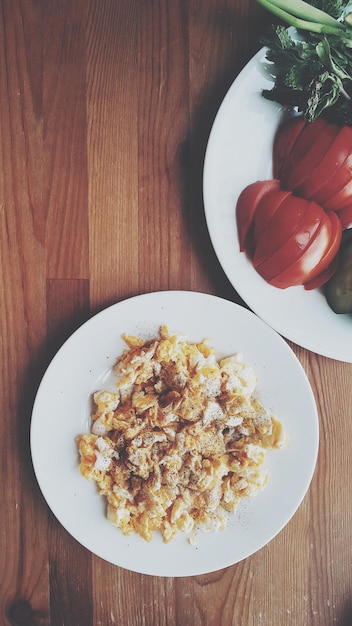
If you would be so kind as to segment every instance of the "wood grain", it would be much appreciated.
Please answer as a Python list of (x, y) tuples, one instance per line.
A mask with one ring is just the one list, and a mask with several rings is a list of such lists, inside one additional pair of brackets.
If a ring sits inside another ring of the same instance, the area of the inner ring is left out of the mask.
[(137, 2), (87, 3), (87, 74), (89, 78), (87, 85), (87, 135), (88, 157), (88, 192), (90, 291), (93, 310), (139, 292), (139, 261), (137, 252), (139, 245), (138, 214), (138, 182), (137, 101), (138, 87), (137, 56)]
[(90, 553), (72, 538), (50, 512), (40, 492), (32, 468), (29, 443), (31, 411), (40, 379), (59, 346), (91, 315), (110, 304), (142, 292), (169, 289), (196, 290), (221, 296), (246, 306), (226, 278), (212, 248), (205, 221), (202, 192), (203, 163), (209, 133), (217, 111), (235, 76), (259, 47), (259, 36), (271, 21), (255, 0), (75, 0), (0, 0), (0, 249), (1, 415), (0, 448), (1, 493), (0, 518), (0, 624), (6, 626), (239, 626), (349, 626), (352, 622), (352, 564), (350, 427), (352, 400), (352, 365), (328, 359), (289, 343), (307, 373), (316, 398), (320, 427), (320, 449), (316, 470), (309, 491), (289, 524), (262, 550), (234, 566), (202, 576), (169, 579), (142, 575), (113, 566)]
[(44, 181), (45, 202), (48, 213), (46, 234), (47, 268), (47, 278), (89, 278), (88, 223), (87, 205), (88, 201), (86, 103), (85, 4), (83, 0), (73, 3), (68, 0), (59, 4), (48, 2), (43, 10), (44, 31), (43, 44), (43, 135)]
[(3, 3), (0, 24), (1, 56), (1, 112), (0, 116), (1, 132), (0, 248), (1, 278), (1, 389), (2, 407), (0, 455), (1, 462), (2, 490), (0, 546), (0, 582), (1, 594), (0, 605), (1, 621), (6, 624), (23, 616), (45, 617), (48, 612), (48, 555), (46, 545), (40, 540), (47, 532), (46, 515), (37, 517), (37, 510), (42, 504), (32, 472), (28, 444), (31, 407), (38, 378), (42, 374), (45, 336), (45, 271), (34, 272), (33, 268), (45, 267), (45, 248), (44, 244), (45, 222), (42, 199), (42, 167), (41, 152), (42, 122), (38, 108), (38, 79), (30, 65), (38, 60), (38, 49), (35, 43), (30, 49), (25, 46), (28, 35), (26, 17), (32, 24), (32, 37), (38, 37), (35, 8), (29, 7), (27, 12), (20, 4)]

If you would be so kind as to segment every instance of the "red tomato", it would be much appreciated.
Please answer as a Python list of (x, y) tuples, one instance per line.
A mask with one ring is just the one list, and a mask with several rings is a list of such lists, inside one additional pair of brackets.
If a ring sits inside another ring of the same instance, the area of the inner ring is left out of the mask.
[(336, 212), (336, 213), (340, 219), (341, 225), (341, 226), (343, 230), (351, 226), (352, 226), (352, 204), (349, 206), (344, 208), (337, 211)]
[(254, 242), (257, 243), (261, 235), (270, 222), (273, 217), (279, 210), (281, 211), (282, 204), (286, 201), (286, 198), (291, 196), (291, 192), (288, 191), (274, 190), (263, 197), (258, 204), (254, 217)]
[(314, 195), (316, 203), (325, 204), (325, 208), (328, 208), (328, 198), (332, 199), (337, 194), (352, 180), (352, 152), (341, 165), (336, 172), (334, 171), (331, 175), (327, 177), (326, 181)]
[(272, 179), (274, 180), (258, 181), (247, 186), (241, 193), (238, 198), (236, 208), (236, 216), (240, 251), (244, 251), (247, 246), (247, 241), (255, 212), (259, 202), (268, 193), (274, 190), (278, 190), (280, 184), (278, 180)]
[(328, 215), (324, 214), (324, 218), (321, 222), (319, 227), (310, 242), (306, 247), (301, 255), (297, 260), (284, 270), (268, 281), (273, 286), (283, 289), (292, 286), (302, 285), (313, 277), (314, 270), (324, 255), (329, 245), (329, 229), (331, 225)]
[(316, 277), (311, 279), (304, 283), (304, 288), (307, 290), (312, 290), (318, 288), (326, 283), (335, 273), (337, 269), (338, 265), (338, 254), (333, 260), (329, 267), (324, 270)]
[(301, 284), (307, 289), (314, 289), (324, 284), (336, 270), (343, 229), (352, 224), (352, 128), (346, 126), (340, 127), (320, 118), (309, 124), (299, 116), (280, 127), (274, 141), (273, 164), (275, 179), (255, 182), (245, 188), (239, 196), (236, 207), (236, 216), (240, 249), (249, 255), (257, 272), (270, 284), (281, 289)]
[[(281, 175), (281, 179), (284, 187), (291, 190), (297, 190), (307, 179), (318, 166), (324, 155), (328, 152), (332, 145), (336, 136), (337, 128), (333, 125), (328, 125), (327, 122), (320, 127), (314, 124), (314, 134), (309, 132), (312, 123), (308, 127), (302, 134), (305, 140), (303, 148), (304, 152), (299, 144), (303, 144), (303, 142), (297, 141), (287, 159), (284, 170)], [(298, 194), (308, 198), (305, 194)]]
[(304, 127), (307, 124), (302, 116), (296, 116), (287, 122), (283, 123), (280, 127), (274, 138), (273, 157), (273, 172), (274, 178), (280, 178), (280, 171), (286, 157), (290, 152), (296, 140)]
[(341, 223), (336, 213), (329, 211), (328, 216), (331, 222), (332, 228), (332, 233), (330, 241), (330, 244), (320, 262), (315, 269), (315, 271), (308, 280), (304, 283), (305, 289), (309, 290), (317, 288), (327, 282), (335, 272), (337, 268), (338, 258), (338, 254), (342, 237), (342, 232)]
[[(317, 124), (310, 124), (304, 120), (304, 125), (295, 140), (291, 145), (287, 144), (286, 149), (286, 154), (282, 154), (282, 166), (280, 172), (280, 181), (283, 177), (283, 172), (290, 169), (290, 162), (292, 166), (300, 162), (303, 157), (307, 154), (307, 152), (312, 146), (316, 139), (320, 134), (329, 125), (324, 119), (320, 117), (316, 120)], [(284, 132), (284, 129), (279, 127), (277, 133)], [(274, 139), (274, 151), (278, 143)], [(281, 149), (284, 149), (284, 144)]]
[(280, 127), (274, 140), (273, 157), (274, 161), (273, 168), (285, 188), (304, 198), (315, 201), (326, 209), (337, 210), (352, 205), (352, 189), (350, 184), (352, 173), (352, 128), (348, 126), (338, 126), (320, 118), (310, 123), (304, 122), (300, 124), (295, 118)]
[[(322, 157), (318, 165), (314, 170), (310, 171), (304, 183), (295, 191), (307, 198), (314, 199), (317, 194), (328, 179), (330, 179), (330, 184), (326, 186), (325, 193), (325, 197), (322, 201), (322, 205), (325, 207), (326, 202), (330, 197), (330, 189), (333, 185), (334, 178), (341, 165), (350, 163), (347, 158), (352, 152), (352, 128), (345, 126), (340, 128), (335, 140), (328, 151)], [(346, 165), (347, 171), (350, 172), (350, 167)], [(339, 176), (342, 174), (339, 171)]]
[[(267, 260), (271, 260), (275, 255), (287, 242), (291, 241), (302, 222), (307, 223), (304, 219), (310, 203), (303, 199), (295, 197), (289, 192), (280, 204), (278, 209), (259, 232), (256, 240), (256, 244), (253, 263), (256, 268)], [(313, 216), (320, 222), (322, 210), (319, 206), (319, 213)], [(256, 233), (256, 215), (255, 217), (254, 228)], [(304, 227), (307, 231), (308, 226)]]
[(342, 235), (341, 222), (337, 215), (331, 211), (325, 212), (325, 216), (330, 223), (329, 236), (329, 242), (324, 255), (321, 258), (319, 262), (311, 273), (309, 279), (310, 280), (320, 275), (332, 262), (336, 256), (338, 252), (340, 246)]
[(336, 210), (338, 211), (350, 205), (352, 201), (352, 179), (350, 179), (348, 183), (334, 196), (327, 200), (325, 204), (326, 208), (332, 210)]
[[(296, 226), (289, 238), (283, 238), (281, 246), (272, 249), (272, 254), (267, 256), (264, 261), (260, 261), (257, 255), (257, 250), (261, 242), (260, 241), (255, 253), (253, 264), (259, 274), (269, 282), (278, 275), (287, 270), (299, 259), (300, 259), (320, 228), (325, 218), (325, 214), (322, 208), (314, 202), (310, 202), (291, 196), (292, 200), (291, 208), (297, 217)], [(270, 247), (270, 236), (273, 230), (271, 224), (262, 238), (268, 240)], [(295, 212), (292, 203), (296, 202), (298, 208)], [(300, 210), (301, 205), (303, 209), (303, 218)], [(274, 234), (279, 235), (279, 233)]]
[(304, 127), (292, 146), (286, 158), (291, 158), (289, 157), (293, 154), (297, 160), (298, 159), (303, 158), (312, 145), (325, 131), (328, 128), (329, 124), (325, 118), (319, 117), (314, 124), (304, 121)]

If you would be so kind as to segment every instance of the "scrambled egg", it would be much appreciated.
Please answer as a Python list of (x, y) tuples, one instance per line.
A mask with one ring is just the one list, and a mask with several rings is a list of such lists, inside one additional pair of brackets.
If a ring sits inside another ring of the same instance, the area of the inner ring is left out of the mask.
[(161, 531), (164, 542), (170, 542), (181, 530), (193, 539), (197, 529), (210, 530), (226, 528), (228, 512), (233, 512), (241, 498), (252, 496), (267, 483), (267, 473), (263, 466), (266, 449), (282, 447), (284, 440), (282, 424), (272, 417), (255, 396), (257, 378), (252, 368), (243, 363), (240, 353), (217, 361), (214, 350), (207, 341), (192, 344), (182, 335), (170, 333), (164, 325), (160, 330), (160, 337), (146, 342), (136, 337), (123, 335), (127, 347), (116, 363), (117, 385), (116, 393), (102, 390), (94, 394), (95, 412), (93, 416), (91, 433), (76, 437), (80, 455), (80, 470), (84, 477), (95, 480), (102, 495), (107, 499), (107, 518), (125, 534), (137, 533), (150, 542), (154, 531)]

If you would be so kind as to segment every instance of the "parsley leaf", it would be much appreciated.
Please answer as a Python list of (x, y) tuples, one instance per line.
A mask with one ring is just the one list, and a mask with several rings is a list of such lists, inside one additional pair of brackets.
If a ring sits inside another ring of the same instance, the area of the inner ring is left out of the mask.
[(284, 26), (275, 26), (272, 31), (263, 41), (267, 48), (266, 58), (273, 63), (272, 70), (274, 85), (272, 90), (264, 90), (263, 95), (267, 98), (295, 108), (302, 113), (307, 121), (312, 121), (321, 115), (332, 117), (335, 123), (352, 125), (352, 103), (351, 99), (352, 91), (352, 48), (346, 47), (340, 36), (315, 33), (305, 33), (305, 41), (295, 40)]

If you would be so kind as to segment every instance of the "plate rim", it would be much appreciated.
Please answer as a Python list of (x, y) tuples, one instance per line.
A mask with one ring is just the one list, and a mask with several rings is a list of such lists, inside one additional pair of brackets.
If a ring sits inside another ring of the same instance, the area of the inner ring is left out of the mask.
[[(40, 489), (47, 505), (64, 529), (79, 543), (93, 554), (117, 566), (144, 574), (159, 576), (184, 577), (209, 573), (234, 564), (253, 554), (269, 543), (287, 524), (300, 506), (310, 486), (314, 473), (317, 461), (319, 442), (319, 422), (317, 408), (313, 391), (303, 367), (293, 350), (280, 335), (251, 311), (232, 301), (222, 297), (195, 291), (181, 290), (161, 290), (132, 296), (110, 305), (93, 315), (70, 335), (51, 360), (40, 382), (33, 406), (30, 428), (30, 447), (34, 471)], [(259, 324), (277, 340), (293, 361), (303, 377), (310, 392), (310, 396), (314, 409), (314, 429), (316, 440), (315, 450), (310, 461), (310, 466), (305, 478), (305, 486), (301, 490), (301, 497), (296, 500), (294, 510), (289, 513), (287, 518), (266, 541), (238, 560), (226, 561), (219, 567), (197, 571), (197, 567), (191, 572), (169, 569), (159, 572), (151, 571), (144, 567), (130, 567), (107, 558), (99, 552), (86, 545), (73, 530), (68, 528), (62, 516), (43, 487), (39, 467), (35, 440), (38, 417), (36, 417), (36, 409), (41, 388), (51, 374), (58, 358), (62, 358), (67, 345), (71, 342), (73, 337), (78, 337), (83, 328), (87, 329), (96, 322), (97, 318), (103, 319), (104, 315), (108, 315), (122, 305), (126, 306), (144, 298), (156, 299), (166, 297), (170, 298), (187, 297), (198, 297), (215, 300), (230, 306), (234, 310), (241, 311), (240, 315), (252, 318), (255, 324)]]
[[(271, 316), (261, 311), (254, 297), (240, 284), (234, 280), (233, 274), (214, 231), (214, 215), (209, 198), (210, 175), (213, 147), (216, 143), (218, 128), (222, 123), (233, 94), (239, 89), (251, 70), (257, 68), (258, 72), (260, 60), (264, 60), (267, 48), (263, 46), (247, 62), (233, 81), (221, 102), (209, 133), (203, 164), (203, 198), (205, 218), (212, 246), (219, 262), (224, 272), (232, 286), (250, 309), (254, 313), (283, 337), (301, 347), (319, 355), (335, 360), (352, 364), (352, 350), (348, 350), (348, 341), (337, 350), (330, 345), (322, 345), (306, 336), (305, 332), (298, 328), (288, 329), (284, 321), (273, 320)], [(282, 118), (292, 115), (292, 110), (277, 103), (263, 99), (263, 104), (275, 107), (281, 112)], [(302, 286), (290, 288), (297, 291), (305, 291)], [(277, 293), (278, 289), (267, 284), (266, 286)], [(265, 282), (252, 268), (258, 279)], [(237, 226), (235, 218), (233, 222), (237, 234)], [(352, 314), (351, 317), (351, 330), (352, 334)], [(310, 292), (304, 292), (309, 296)], [(252, 183), (257, 179), (253, 178)]]

